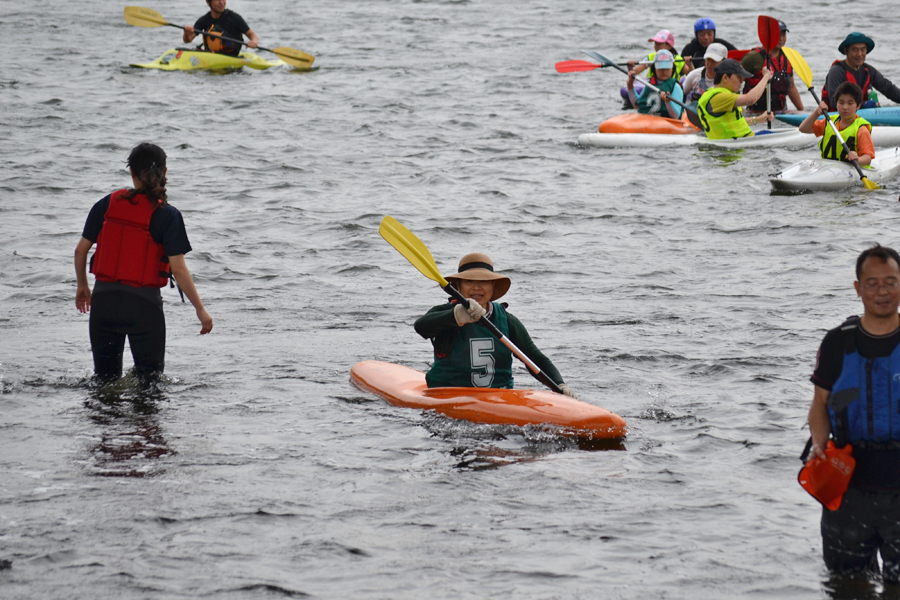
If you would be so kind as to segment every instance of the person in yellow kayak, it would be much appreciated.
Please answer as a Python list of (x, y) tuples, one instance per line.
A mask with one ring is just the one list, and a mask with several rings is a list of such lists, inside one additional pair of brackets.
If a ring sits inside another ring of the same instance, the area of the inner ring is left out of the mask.
[(881, 553), (884, 581), (896, 584), (900, 579), (900, 418), (900, 395), (895, 377), (900, 356), (900, 255), (893, 249), (877, 245), (862, 252), (857, 259), (855, 289), (863, 304), (863, 315), (850, 317), (841, 325), (827, 332), (819, 348), (811, 381), (814, 386), (814, 395), (808, 415), (811, 438), (811, 458), (826, 459), (826, 447), (830, 439), (838, 449), (850, 444), (856, 465), (846, 491), (837, 510), (822, 509), (821, 526), (823, 559), (828, 569), (838, 575), (878, 571), (877, 553)]
[(828, 109), (827, 103), (823, 101), (800, 125), (798, 129), (804, 133), (814, 133), (818, 137), (822, 137), (819, 146), (822, 158), (850, 162), (857, 159), (859, 166), (869, 166), (875, 155), (874, 146), (871, 135), (871, 124), (856, 114), (863, 99), (862, 89), (854, 83), (844, 82), (833, 92), (838, 114), (829, 117), (835, 124), (851, 152), (846, 151), (832, 129), (824, 119), (818, 120)]
[(700, 122), (709, 139), (729, 139), (753, 136), (753, 132), (748, 125), (772, 120), (774, 116), (771, 112), (758, 116), (751, 117), (750, 123), (743, 117), (742, 107), (755, 103), (765, 91), (765, 87), (772, 74), (768, 69), (763, 68), (761, 79), (753, 89), (746, 93), (740, 94), (744, 79), (751, 76), (736, 59), (725, 59), (715, 68), (715, 87), (706, 91), (698, 102), (698, 113)]
[(865, 104), (872, 89), (880, 91), (892, 101), (900, 103), (900, 89), (873, 67), (866, 62), (867, 55), (874, 49), (875, 43), (871, 38), (859, 32), (853, 32), (848, 35), (837, 49), (847, 57), (843, 60), (835, 60), (827, 74), (826, 79), (820, 98), (829, 105), (829, 110), (836, 110), (834, 93), (838, 86), (845, 81), (856, 83), (862, 90)]
[[(205, 31), (217, 34), (237, 40), (242, 40), (245, 35), (249, 41), (246, 45), (250, 48), (258, 48), (258, 37), (240, 15), (226, 8), (226, 0), (206, 0), (210, 11), (198, 19), (193, 26), (188, 25), (184, 27), (183, 39), (184, 43), (191, 43), (197, 35), (197, 31)], [(204, 35), (204, 45), (207, 51), (237, 56), (241, 50), (241, 44), (215, 37)]]
[(674, 35), (668, 30), (663, 29), (647, 41), (654, 43), (654, 51), (648, 55), (638, 64), (634, 61), (628, 61), (628, 69), (638, 75), (645, 70), (650, 69), (648, 76), (653, 77), (655, 73), (653, 69), (656, 53), (662, 50), (667, 50), (674, 56), (674, 77), (679, 80), (682, 76), (685, 65), (685, 61), (677, 52), (674, 47), (675, 41)]
[(654, 75), (647, 81), (660, 90), (659, 94), (646, 85), (637, 96), (634, 91), (635, 72), (630, 70), (627, 82), (627, 91), (630, 103), (637, 108), (639, 113), (677, 119), (681, 117), (682, 109), (680, 105), (671, 102), (671, 98), (683, 102), (684, 92), (674, 75), (675, 60), (671, 52), (667, 50), (661, 50), (655, 53), (654, 62)]
[(535, 345), (521, 321), (507, 311), (507, 304), (495, 302), (508, 292), (511, 282), (509, 278), (494, 271), (492, 260), (484, 253), (469, 253), (460, 260), (458, 273), (445, 277), (468, 301), (467, 307), (454, 300), (434, 307), (414, 322), (415, 331), (424, 338), (431, 340), (434, 351), (434, 362), (426, 377), (427, 387), (456, 387), (513, 388), (512, 353), (485, 327), (477, 323), (483, 316), (489, 320), (570, 397), (577, 398), (576, 394), (563, 380), (555, 366)]

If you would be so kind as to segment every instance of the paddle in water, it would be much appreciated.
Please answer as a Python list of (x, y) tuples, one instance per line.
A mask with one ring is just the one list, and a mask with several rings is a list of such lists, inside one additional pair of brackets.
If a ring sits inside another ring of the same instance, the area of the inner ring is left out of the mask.
[[(427, 247), (410, 231), (395, 219), (389, 216), (385, 216), (382, 221), (379, 230), (380, 235), (426, 277), (436, 282), (452, 297), (464, 305), (468, 305), (468, 300), (441, 275), (435, 261)], [(556, 393), (563, 394), (559, 386), (530, 359), (490, 321), (486, 317), (482, 317), (478, 323), (487, 328), (518, 358), (527, 366), (542, 383)]]
[[(124, 17), (127, 23), (133, 26), (148, 28), (153, 28), (161, 26), (169, 26), (184, 30), (184, 26), (171, 23), (165, 20), (160, 13), (152, 9), (134, 6), (127, 6), (124, 10)], [(281, 47), (270, 49), (258, 46), (258, 49), (274, 53), (286, 63), (299, 69), (311, 69), (315, 57), (302, 51), (287, 47)], [(243, 45), (248, 45), (244, 41), (197, 29), (196, 33), (225, 40)]]
[[(768, 57), (779, 43), (781, 34), (778, 20), (761, 14), (758, 18), (758, 33), (761, 44), (765, 49)], [(771, 79), (766, 86), (766, 107), (767, 113), (771, 113)], [(770, 130), (772, 126), (771, 120), (767, 120), (767, 126)]]
[[(785, 55), (790, 63), (794, 71), (807, 86), (817, 105), (822, 104), (812, 85), (812, 75), (810, 67), (802, 56), (796, 50), (783, 46), (782, 51)], [(855, 167), (862, 181), (865, 188), (870, 190), (881, 189), (881, 186), (867, 178), (856, 160), (851, 161)], [(837, 128), (835, 124), (829, 116), (828, 112), (824, 111), (824, 117), (826, 121), (831, 127), (838, 140), (840, 140), (845, 152), (850, 153), (850, 149)]]

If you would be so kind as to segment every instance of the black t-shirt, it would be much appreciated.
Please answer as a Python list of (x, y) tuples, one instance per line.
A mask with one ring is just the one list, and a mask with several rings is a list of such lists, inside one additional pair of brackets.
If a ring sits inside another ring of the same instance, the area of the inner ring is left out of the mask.
[[(243, 34), (247, 33), (250, 29), (244, 19), (238, 14), (226, 9), (218, 19), (214, 19), (210, 12), (199, 18), (194, 25), (195, 30), (204, 30), (237, 40), (243, 40)], [(237, 43), (210, 36), (204, 36), (204, 43), (207, 50), (214, 52), (232, 55), (236, 55), (240, 53), (242, 45)]]
[[(705, 66), (705, 61), (704, 56), (707, 48), (702, 46), (695, 37), (694, 39), (685, 46), (680, 55), (686, 60), (692, 59), (694, 68), (699, 68)], [(729, 51), (738, 49), (734, 45), (722, 39), (716, 37), (712, 43), (718, 43), (724, 45)]]
[[(872, 448), (859, 444), (854, 444), (853, 455), (856, 461), (856, 467), (850, 485), (859, 488), (900, 490), (900, 448)], [(814, 385), (830, 391), (842, 372), (845, 349), (844, 335), (839, 327), (829, 331), (820, 346), (815, 369), (810, 379)], [(855, 329), (857, 351), (863, 358), (877, 358), (890, 356), (900, 342), (900, 328), (884, 336), (874, 336), (864, 331), (861, 326)]]
[[(185, 228), (181, 213), (171, 205), (167, 204), (153, 212), (149, 225), (149, 231), (153, 240), (162, 245), (166, 256), (174, 256), (186, 254), (192, 250)], [(161, 308), (162, 300), (159, 288), (151, 287), (143, 287), (139, 288), (115, 282), (106, 282), (97, 280), (94, 287), (94, 294), (119, 291), (136, 294), (146, 299)], [(82, 235), (86, 239), (95, 243), (103, 226), (111, 195), (107, 195), (93, 206), (86, 221)]]

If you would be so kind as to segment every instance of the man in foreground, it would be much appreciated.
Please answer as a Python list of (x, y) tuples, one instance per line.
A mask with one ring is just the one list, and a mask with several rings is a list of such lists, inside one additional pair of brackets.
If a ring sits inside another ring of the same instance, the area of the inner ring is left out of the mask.
[[(241, 16), (226, 8), (226, 0), (206, 0), (210, 10), (207, 14), (199, 18), (193, 26), (188, 25), (184, 26), (183, 40), (186, 44), (192, 42), (197, 35), (196, 31), (206, 31), (237, 40), (242, 40), (244, 35), (250, 40), (246, 45), (250, 48), (258, 48), (258, 37), (249, 27)], [(204, 45), (207, 51), (237, 56), (241, 50), (241, 44), (223, 39), (219, 37), (204, 35)]]
[(819, 349), (816, 367), (811, 379), (815, 387), (814, 396), (809, 412), (809, 423), (812, 441), (810, 458), (823, 458), (830, 435), (838, 448), (851, 444), (856, 467), (839, 508), (833, 512), (823, 507), (821, 526), (824, 561), (833, 573), (848, 574), (878, 571), (877, 553), (881, 554), (884, 581), (895, 583), (900, 582), (900, 426), (900, 386), (895, 378), (900, 378), (900, 314), (900, 255), (893, 249), (878, 245), (863, 252), (857, 259), (855, 289), (863, 304), (863, 317), (852, 317), (827, 333)]

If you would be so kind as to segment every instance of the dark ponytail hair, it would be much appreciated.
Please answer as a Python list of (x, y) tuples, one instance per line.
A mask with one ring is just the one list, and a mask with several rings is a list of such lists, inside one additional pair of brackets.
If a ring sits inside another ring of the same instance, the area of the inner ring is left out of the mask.
[(167, 200), (166, 185), (166, 154), (161, 148), (153, 144), (145, 142), (135, 147), (131, 152), (127, 161), (127, 165), (140, 183), (140, 188), (126, 193), (126, 197), (130, 200), (138, 193), (148, 196), (150, 200), (161, 205), (165, 205)]

